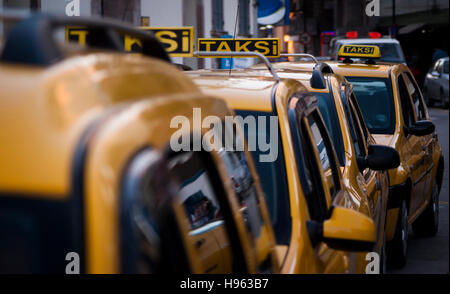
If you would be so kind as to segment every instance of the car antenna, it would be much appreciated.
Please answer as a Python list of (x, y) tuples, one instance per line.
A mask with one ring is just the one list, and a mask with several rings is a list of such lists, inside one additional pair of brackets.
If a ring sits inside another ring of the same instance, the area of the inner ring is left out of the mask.
[[(242, 1), (238, 1), (238, 3), (236, 15), (234, 31), (233, 38), (233, 42), (236, 38), (236, 32), (238, 19), (239, 13), (240, 2)], [(230, 57), (231, 61), (230, 62), (229, 77), (231, 74), (232, 69), (233, 65), (232, 67), (233, 63), (233, 60), (231, 56)]]

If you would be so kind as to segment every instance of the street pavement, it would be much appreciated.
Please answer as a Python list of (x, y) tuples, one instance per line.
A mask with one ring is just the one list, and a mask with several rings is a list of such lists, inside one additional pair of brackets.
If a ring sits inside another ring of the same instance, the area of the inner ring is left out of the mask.
[(440, 210), (439, 229), (436, 237), (426, 238), (420, 238), (414, 235), (410, 227), (408, 246), (408, 258), (406, 266), (399, 270), (391, 270), (387, 273), (402, 274), (449, 274), (449, 159), (449, 111), (444, 109), (430, 108), (429, 111), (432, 121), (435, 123), (439, 138), (439, 142), (444, 155), (445, 164), (443, 184), (440, 194)]

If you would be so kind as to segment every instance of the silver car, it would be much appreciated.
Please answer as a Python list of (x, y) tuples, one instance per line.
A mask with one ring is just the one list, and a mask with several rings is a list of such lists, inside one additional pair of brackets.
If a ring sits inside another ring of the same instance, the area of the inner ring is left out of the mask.
[(441, 105), (447, 108), (449, 104), (449, 58), (445, 57), (437, 60), (433, 65), (427, 74), (425, 78), (423, 91), (425, 100), (429, 106), (433, 106), (436, 102), (440, 102)]

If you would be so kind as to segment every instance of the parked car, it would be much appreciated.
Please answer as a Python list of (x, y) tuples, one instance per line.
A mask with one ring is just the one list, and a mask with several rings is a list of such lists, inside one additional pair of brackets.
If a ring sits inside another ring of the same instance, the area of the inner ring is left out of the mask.
[[(231, 76), (228, 71), (214, 70), (200, 70), (187, 72), (206, 94), (213, 94), (225, 99), (234, 110), (244, 131), (248, 144), (263, 142), (263, 147), (251, 149), (253, 157), (264, 192), (277, 242), (276, 250), (281, 273), (356, 273), (361, 269), (356, 266), (357, 258), (352, 252), (372, 250), (377, 237), (375, 224), (370, 217), (358, 211), (358, 205), (344, 184), (333, 144), (320, 113), (317, 99), (300, 82), (293, 79), (279, 79), (276, 73), (264, 75), (253, 69), (233, 70)], [(329, 232), (330, 222), (336, 222), (335, 230)], [(324, 72), (315, 73), (323, 78)], [(233, 52), (221, 52), (227, 56)]]
[[(22, 21), (11, 30), (0, 57), (0, 152), (2, 160), (0, 167), (0, 273), (64, 273), (68, 270), (83, 273), (278, 273), (275, 249), (275, 239), (259, 181), (247, 150), (239, 152), (240, 179), (245, 184), (236, 192), (230, 179), (234, 175), (223, 158), (230, 151), (204, 148), (197, 152), (171, 149), (171, 138), (180, 130), (170, 127), (173, 118), (183, 116), (192, 127), (182, 132), (196, 144), (207, 129), (193, 123), (193, 108), (200, 108), (204, 116), (213, 116), (222, 120), (233, 113), (223, 100), (203, 94), (196, 85), (171, 63), (161, 44), (151, 35), (121, 23), (102, 20), (36, 15)], [(59, 44), (53, 37), (54, 30), (69, 25), (82, 26), (89, 30), (88, 47)], [(139, 39), (143, 47), (143, 54), (125, 54), (116, 41), (122, 34)], [(236, 135), (231, 137), (238, 142), (245, 137)]]
[[(360, 199), (358, 203), (353, 204), (355, 209), (367, 215), (373, 219), (377, 228), (377, 241), (374, 251), (378, 253), (382, 262), (380, 268), (382, 273), (386, 270), (385, 237), (385, 227), (389, 189), (388, 169), (399, 167), (399, 156), (397, 151), (391, 147), (377, 145), (373, 137), (368, 130), (351, 85), (345, 78), (337, 74), (333, 73), (332, 69), (326, 66), (327, 73), (324, 77), (323, 83), (312, 83), (311, 81), (318, 78), (316, 69), (322, 65), (313, 61), (274, 63), (274, 67), (279, 73), (281, 77), (299, 80), (313, 94), (317, 97), (321, 113), (335, 148), (342, 172), (344, 184), (353, 197)], [(385, 165), (373, 164), (367, 159), (375, 156), (386, 157)], [(365, 254), (360, 254), (359, 266), (365, 266)], [(295, 54), (299, 57), (303, 54)], [(260, 68), (259, 65), (252, 68)]]
[(407, 253), (408, 227), (411, 223), (414, 233), (423, 236), (433, 236), (437, 233), (439, 218), (439, 194), (442, 184), (444, 169), (444, 158), (439, 143), (437, 134), (421, 92), (408, 67), (400, 63), (394, 64), (378, 64), (376, 51), (368, 50), (365, 58), (359, 62), (352, 61), (352, 54), (346, 54), (342, 47), (339, 56), (343, 58), (342, 62), (328, 62), (333, 71), (344, 76), (351, 83), (368, 128), (377, 143), (393, 147), (399, 152), (401, 165), (397, 168), (389, 170), (390, 187), (389, 208), (386, 231), (386, 241), (388, 241), (388, 258), (393, 266), (400, 267), (406, 263)]
[(425, 78), (423, 90), (423, 95), (428, 106), (432, 106), (438, 101), (443, 107), (448, 108), (449, 104), (449, 58), (445, 57), (437, 60), (432, 66), (428, 72)]

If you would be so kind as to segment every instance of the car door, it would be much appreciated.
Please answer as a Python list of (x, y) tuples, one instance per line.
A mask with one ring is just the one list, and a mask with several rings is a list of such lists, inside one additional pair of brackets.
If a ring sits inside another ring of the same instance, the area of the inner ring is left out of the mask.
[(441, 64), (442, 64), (441, 60), (438, 60), (434, 65), (429, 75), (429, 84), (427, 88), (427, 89), (431, 95), (430, 96), (435, 99), (439, 99), (439, 86), (440, 72), (442, 68)]
[[(426, 200), (427, 195), (431, 192), (432, 178), (432, 170), (434, 166), (433, 159), (434, 147), (436, 143), (437, 134), (435, 133), (421, 137), (423, 142), (422, 149), (424, 154), (422, 170), (422, 176), (425, 177), (422, 184), (423, 186), (423, 190), (421, 203)], [(404, 72), (405, 81), (406, 81), (408, 89), (414, 105), (415, 117), (416, 121), (421, 120), (429, 120), (428, 110), (424, 102), (423, 97), (415, 81), (409, 72)]]
[[(403, 154), (410, 171), (410, 175), (412, 183), (412, 188), (409, 209), (409, 215), (412, 215), (418, 208), (421, 203), (425, 179), (423, 175), (424, 169), (423, 170), (424, 164), (425, 152), (423, 149), (424, 142), (422, 137), (406, 134), (405, 141), (401, 146), (400, 154)], [(409, 94), (410, 93), (405, 80), (403, 74), (397, 75), (397, 82), (403, 119), (403, 124), (408, 127), (412, 126), (416, 122), (415, 112), (411, 98)]]
[[(370, 142), (369, 134), (360, 111), (359, 106), (353, 92), (351, 90), (346, 94), (348, 111), (347, 110), (348, 121), (356, 155), (363, 158), (367, 156), (368, 152), (368, 146)], [(379, 217), (380, 203), (380, 185), (378, 172), (377, 172), (366, 167), (361, 173), (363, 180), (363, 188), (368, 198), (368, 202), (371, 210), (371, 215)], [(379, 225), (379, 218), (374, 221)]]
[[(290, 101), (289, 106), (290, 126), (295, 146), (296, 158), (299, 176), (311, 220), (321, 222), (327, 218), (329, 209), (334, 199), (339, 199), (342, 195), (338, 165), (337, 160), (330, 137), (317, 107), (310, 113), (306, 117), (302, 116), (302, 106), (299, 105), (299, 98), (293, 97)], [(343, 252), (329, 248), (325, 243), (315, 240), (311, 240), (317, 262), (322, 273), (343, 273), (348, 271), (348, 262), (346, 254)]]

